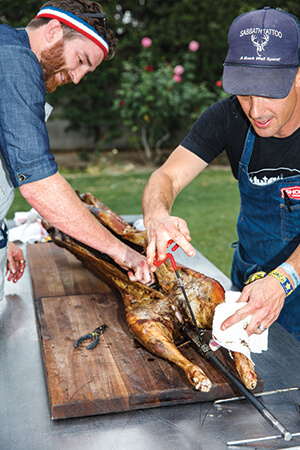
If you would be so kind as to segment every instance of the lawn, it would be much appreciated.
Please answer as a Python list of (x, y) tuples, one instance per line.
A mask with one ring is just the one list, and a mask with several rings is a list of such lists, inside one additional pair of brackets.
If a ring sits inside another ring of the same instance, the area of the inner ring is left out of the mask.
[[(192, 244), (224, 273), (229, 277), (233, 251), (230, 244), (237, 239), (236, 224), (239, 206), (239, 198), (237, 181), (233, 177), (230, 170), (226, 168), (212, 166), (208, 168), (180, 193), (173, 206), (172, 214), (182, 217), (187, 221), (192, 237)], [(70, 174), (61, 172), (75, 190), (82, 192), (91, 192), (109, 207), (119, 214), (141, 214), (141, 198), (143, 190), (149, 177), (150, 173), (134, 173), (114, 175), (101, 174), (91, 175), (84, 173), (76, 173)], [(30, 209), (29, 205), (24, 201), (17, 189), (15, 199), (7, 218), (12, 219), (15, 211), (26, 211)]]

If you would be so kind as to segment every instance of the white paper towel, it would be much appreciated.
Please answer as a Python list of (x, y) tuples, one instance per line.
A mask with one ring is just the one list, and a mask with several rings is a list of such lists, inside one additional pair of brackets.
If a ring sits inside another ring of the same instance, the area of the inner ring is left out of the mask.
[(246, 303), (236, 303), (242, 293), (234, 291), (227, 291), (225, 294), (225, 303), (220, 304), (216, 307), (214, 315), (212, 334), (214, 340), (220, 345), (232, 351), (236, 351), (245, 354), (251, 361), (251, 352), (260, 353), (268, 349), (268, 329), (259, 335), (257, 334), (248, 335), (245, 329), (250, 322), (251, 316), (249, 315), (244, 319), (225, 330), (221, 330), (221, 325), (226, 319), (232, 315), (239, 309), (246, 305)]
[(41, 224), (42, 218), (33, 207), (29, 212), (16, 212), (14, 218), (15, 227), (9, 230), (9, 240), (13, 242), (19, 241), (23, 243), (32, 243), (41, 241), (46, 238), (48, 234)]

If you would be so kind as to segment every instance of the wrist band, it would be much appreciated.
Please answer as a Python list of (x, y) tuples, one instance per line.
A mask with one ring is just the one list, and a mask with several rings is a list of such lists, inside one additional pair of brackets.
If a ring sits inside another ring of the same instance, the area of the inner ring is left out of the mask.
[(267, 273), (263, 271), (258, 271), (260, 272), (256, 272), (249, 276), (245, 283), (243, 284), (247, 285), (251, 283), (256, 280), (263, 278), (267, 276)]
[(289, 274), (293, 281), (295, 286), (294, 288), (298, 287), (300, 284), (300, 279), (297, 273), (293, 267), (289, 264), (284, 262), (279, 267), (279, 268), (281, 267), (282, 268)]
[(273, 270), (268, 274), (276, 278), (280, 283), (285, 292), (286, 296), (288, 296), (294, 289), (293, 287), (287, 278), (281, 274), (276, 270)]

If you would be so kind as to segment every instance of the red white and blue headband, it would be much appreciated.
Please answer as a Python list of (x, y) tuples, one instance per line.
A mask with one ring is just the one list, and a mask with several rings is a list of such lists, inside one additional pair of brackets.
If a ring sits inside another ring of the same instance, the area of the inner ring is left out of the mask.
[(102, 37), (104, 36), (99, 35), (95, 28), (90, 25), (86, 22), (70, 12), (53, 7), (49, 6), (41, 9), (35, 18), (45, 18), (56, 19), (68, 26), (77, 31), (91, 40), (97, 45), (101, 48), (104, 53), (104, 60), (108, 53), (109, 47), (108, 42)]

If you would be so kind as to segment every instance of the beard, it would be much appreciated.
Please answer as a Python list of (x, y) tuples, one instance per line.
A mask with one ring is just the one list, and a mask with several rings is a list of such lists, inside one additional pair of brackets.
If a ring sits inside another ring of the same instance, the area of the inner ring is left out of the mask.
[(64, 84), (71, 82), (71, 79), (67, 71), (62, 68), (66, 66), (66, 63), (64, 52), (65, 48), (63, 39), (57, 43), (49, 50), (43, 50), (40, 57), (40, 62), (44, 75), (44, 81), (47, 93), (50, 93), (55, 91), (57, 87), (61, 85), (61, 79), (56, 76), (60, 71), (65, 79)]

